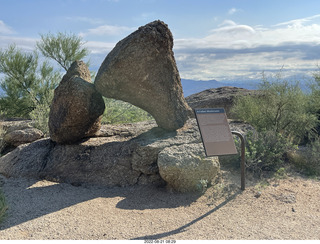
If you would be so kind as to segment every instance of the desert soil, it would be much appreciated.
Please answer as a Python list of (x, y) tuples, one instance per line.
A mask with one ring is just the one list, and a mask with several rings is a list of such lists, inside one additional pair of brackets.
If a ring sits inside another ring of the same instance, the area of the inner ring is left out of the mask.
[(291, 240), (320, 239), (320, 181), (309, 179), (296, 175), (289, 175), (284, 179), (273, 179), (263, 183), (247, 179), (246, 191), (241, 191), (239, 185), (240, 180), (238, 171), (223, 170), (221, 183), (211, 187), (203, 194), (187, 194), (175, 193), (164, 188), (145, 186), (107, 188), (99, 186), (74, 186), (69, 184), (35, 180), (6, 178), (1, 176), (1, 184), (9, 206), (7, 219), (0, 226), (0, 238), (5, 240), (18, 239), (26, 240), (31, 239), (98, 240), (102, 239), (111, 240), (149, 239), (184, 240), (241, 240), (245, 239), (264, 240)]

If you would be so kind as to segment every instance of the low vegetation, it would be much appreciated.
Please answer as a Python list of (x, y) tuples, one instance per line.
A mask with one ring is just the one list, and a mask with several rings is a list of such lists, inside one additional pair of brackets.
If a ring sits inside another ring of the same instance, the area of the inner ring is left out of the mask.
[(308, 92), (304, 91), (300, 88), (299, 83), (291, 83), (282, 78), (280, 72), (273, 77), (267, 78), (264, 74), (259, 89), (261, 93), (257, 96), (238, 97), (233, 108), (233, 112), (239, 119), (247, 122), (253, 126), (256, 131), (247, 135), (246, 156), (248, 169), (259, 175), (264, 171), (271, 171), (275, 172), (288, 163), (297, 166), (307, 172), (311, 175), (320, 175), (320, 167), (319, 158), (320, 154), (319, 125), (320, 99), (320, 76), (317, 72)]
[(151, 115), (145, 111), (129, 103), (109, 98), (104, 98), (105, 103), (106, 107), (105, 111), (103, 115), (102, 122), (104, 124), (112, 124), (129, 123), (133, 123), (143, 121), (151, 120), (153, 119)]

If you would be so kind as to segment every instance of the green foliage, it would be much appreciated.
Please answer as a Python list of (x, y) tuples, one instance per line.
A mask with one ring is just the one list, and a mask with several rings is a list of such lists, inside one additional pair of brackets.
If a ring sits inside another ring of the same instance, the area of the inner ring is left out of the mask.
[(129, 103), (109, 98), (104, 98), (105, 103), (106, 107), (102, 120), (102, 123), (107, 124), (131, 123), (137, 122), (141, 121), (152, 120), (152, 116), (145, 111)]
[(60, 78), (60, 74), (54, 71), (52, 67), (47, 62), (43, 62), (40, 66), (37, 52), (28, 53), (24, 53), (14, 45), (10, 45), (6, 51), (0, 51), (0, 72), (4, 74), (4, 77), (1, 81), (1, 88), (5, 91), (4, 95), (0, 97), (1, 112), (7, 117), (18, 117), (29, 118), (31, 113), (38, 105), (50, 103), (51, 95), (54, 89), (58, 83)]
[(280, 133), (287, 138), (297, 143), (304, 139), (305, 135), (317, 125), (317, 116), (309, 110), (309, 96), (302, 91), (298, 83), (294, 83), (294, 84), (282, 79), (279, 73), (273, 81), (268, 81), (263, 74), (263, 80), (260, 86), (260, 96), (245, 96), (239, 97), (236, 101), (232, 111), (238, 118), (249, 123), (259, 131), (267, 130), (268, 131), (273, 131), (276, 133)]
[(286, 157), (286, 153), (295, 147), (282, 135), (274, 131), (262, 131), (255, 134), (251, 132), (248, 133), (246, 137), (246, 165), (247, 169), (259, 175), (260, 175), (262, 171), (274, 171), (279, 169), (285, 162)]
[(310, 92), (309, 111), (312, 113), (318, 118), (318, 122), (317, 126), (314, 131), (315, 133), (319, 135), (320, 133), (320, 122), (319, 124), (320, 116), (320, 71), (314, 73), (314, 79), (312, 83), (310, 84), (311, 94)]
[(320, 138), (318, 137), (307, 145), (307, 146), (300, 148), (300, 150), (291, 151), (288, 156), (290, 162), (299, 170), (303, 173), (310, 176), (320, 176)]
[(55, 60), (66, 72), (68, 69), (75, 60), (80, 60), (89, 54), (88, 48), (83, 48), (84, 43), (82, 40), (82, 38), (74, 34), (69, 34), (60, 32), (55, 35), (50, 33), (45, 35), (41, 33), (41, 41), (37, 43), (37, 47), (41, 52), (44, 56)]
[(318, 136), (318, 138), (311, 142), (307, 147), (307, 153), (306, 158), (308, 163), (306, 166), (307, 169), (309, 174), (312, 175), (320, 175), (320, 139)]

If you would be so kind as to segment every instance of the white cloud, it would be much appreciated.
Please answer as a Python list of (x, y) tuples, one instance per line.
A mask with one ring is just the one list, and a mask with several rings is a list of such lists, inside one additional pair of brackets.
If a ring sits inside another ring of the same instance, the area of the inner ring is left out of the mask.
[(88, 31), (80, 33), (81, 36), (96, 35), (101, 36), (105, 35), (110, 36), (122, 35), (123, 34), (131, 31), (135, 29), (136, 28), (132, 28), (125, 26), (106, 25), (102, 25), (95, 28), (89, 29)]
[(320, 25), (315, 21), (320, 15), (316, 15), (307, 18), (294, 20), (282, 23), (269, 27), (243, 25), (238, 24), (231, 20), (225, 20), (206, 36), (202, 38), (186, 39), (176, 39), (174, 47), (177, 62), (181, 77), (185, 78), (206, 80), (207, 79), (239, 79), (239, 77), (253, 78), (260, 75), (261, 71), (266, 70), (278, 70), (283, 64), (285, 67), (285, 73), (290, 76), (295, 72), (311, 70), (315, 69), (317, 63), (320, 59)]
[(236, 14), (235, 13), (240, 11), (240, 9), (235, 8), (231, 8), (228, 12), (229, 16), (230, 15)]
[(85, 43), (85, 47), (89, 49), (91, 52), (91, 54), (105, 54), (109, 52), (113, 49), (116, 44), (116, 43), (99, 42), (97, 41), (89, 41)]
[(320, 14), (317, 15), (309, 16), (310, 17), (303, 18), (292, 20), (285, 22), (279, 23), (273, 26), (300, 26), (315, 19), (320, 18)]
[(8, 35), (16, 33), (12, 30), (12, 28), (7, 25), (1, 20), (0, 21), (0, 34)]
[(16, 44), (17, 46), (17, 47), (21, 48), (26, 51), (30, 51), (34, 50), (36, 42), (39, 40), (34, 38), (21, 37), (5, 36), (1, 36), (0, 34), (0, 49), (3, 48), (5, 49), (6, 48), (11, 44)]

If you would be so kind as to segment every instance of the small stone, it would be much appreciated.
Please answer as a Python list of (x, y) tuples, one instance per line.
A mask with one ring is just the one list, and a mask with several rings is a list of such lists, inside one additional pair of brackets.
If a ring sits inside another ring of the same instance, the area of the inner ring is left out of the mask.
[(261, 193), (263, 192), (260, 191), (256, 192), (257, 193), (253, 196), (257, 198), (258, 198), (263, 194)]

